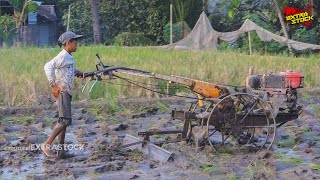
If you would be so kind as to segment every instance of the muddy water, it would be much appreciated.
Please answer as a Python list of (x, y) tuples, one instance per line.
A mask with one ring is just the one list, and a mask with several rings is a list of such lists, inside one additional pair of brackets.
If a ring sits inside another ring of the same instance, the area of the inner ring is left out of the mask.
[[(0, 155), (0, 179), (111, 179), (241, 179), (293, 179), (297, 178), (306, 179), (319, 179), (320, 169), (320, 122), (317, 113), (309, 105), (316, 97), (312, 99), (307, 99), (303, 102), (307, 110), (296, 120), (290, 122), (278, 129), (276, 140), (271, 151), (263, 151), (258, 154), (251, 152), (226, 151), (221, 153), (212, 153), (206, 148), (196, 153), (194, 145), (185, 142), (173, 143), (166, 143), (162, 147), (174, 153), (174, 160), (165, 163), (161, 163), (149, 158), (137, 151), (121, 151), (113, 152), (109, 151), (110, 147), (119, 145), (126, 133), (137, 136), (137, 132), (149, 130), (174, 130), (182, 127), (182, 120), (171, 120), (168, 112), (163, 112), (158, 109), (142, 113), (98, 114), (92, 113), (91, 107), (85, 108), (74, 107), (73, 125), (68, 127), (65, 141), (67, 145), (83, 145), (84, 150), (70, 149), (65, 159), (59, 160), (47, 158), (38, 150), (22, 150), (12, 151), (7, 148), (20, 147), (27, 147), (33, 144), (40, 144), (50, 135), (56, 119), (56, 109), (48, 109), (33, 114), (14, 114), (1, 117), (0, 132), (0, 142), (1, 148)], [(152, 141), (168, 140), (176, 137), (173, 135), (152, 136)]]

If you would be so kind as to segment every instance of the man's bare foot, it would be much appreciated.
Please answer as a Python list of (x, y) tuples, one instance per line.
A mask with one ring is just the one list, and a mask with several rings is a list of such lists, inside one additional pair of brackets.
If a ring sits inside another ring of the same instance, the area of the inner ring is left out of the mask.
[(51, 157), (55, 157), (55, 156), (49, 149), (49, 145), (47, 144), (41, 144), (40, 148), (44, 154), (48, 157), (53, 158)]

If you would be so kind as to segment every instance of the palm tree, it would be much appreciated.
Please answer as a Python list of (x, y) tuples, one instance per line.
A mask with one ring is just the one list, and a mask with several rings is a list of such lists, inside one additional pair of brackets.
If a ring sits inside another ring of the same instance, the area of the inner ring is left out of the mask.
[(101, 33), (100, 24), (99, 13), (98, 4), (99, 4), (98, 0), (90, 0), (91, 6), (92, 19), (93, 23), (93, 27), (94, 43), (96, 44), (100, 44), (101, 42)]

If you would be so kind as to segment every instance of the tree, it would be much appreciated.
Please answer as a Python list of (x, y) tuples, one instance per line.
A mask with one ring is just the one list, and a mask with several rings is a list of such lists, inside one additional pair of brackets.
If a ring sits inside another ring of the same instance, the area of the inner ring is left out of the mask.
[[(282, 14), (279, 7), (278, 2), (277, 0), (273, 0), (276, 8), (277, 14), (278, 12), (278, 17), (283, 31), (285, 38), (289, 39), (289, 36), (287, 31), (285, 25), (282, 15)], [(288, 46), (289, 51), (292, 52), (292, 48), (290, 44), (287, 44)]]
[(100, 44), (101, 42), (101, 31), (99, 15), (98, 2), (98, 0), (90, 0), (91, 6), (92, 19), (93, 25), (93, 29), (94, 43), (96, 44)]
[[(155, 42), (159, 43), (163, 42), (163, 27), (168, 22), (169, 12), (169, 0), (129, 0), (123, 1), (105, 0), (98, 5), (100, 19), (101, 37), (102, 43), (107, 44), (112, 44), (114, 40), (114, 37), (123, 32), (139, 33)], [(71, 3), (73, 9), (71, 14), (70, 23), (71, 29), (75, 31), (86, 35), (81, 41), (86, 44), (90, 44), (93, 43), (93, 24), (91, 10), (91, 2), (88, 0), (80, 0), (74, 1), (68, 0), (68, 3)], [(67, 11), (68, 6), (64, 5), (61, 1), (57, 1), (57, 12), (65, 12)], [(65, 24), (67, 19), (66, 12), (62, 18)]]
[(208, 11), (208, 0), (203, 0), (203, 6), (202, 11), (206, 13), (207, 15)]
[(25, 21), (27, 17), (30, 12), (36, 12), (37, 8), (37, 7), (36, 3), (31, 0), (8, 0), (9, 3), (13, 6), (14, 12), (13, 19), (15, 20), (16, 26), (16, 40), (17, 42), (21, 42), (22, 38), (22, 25)]

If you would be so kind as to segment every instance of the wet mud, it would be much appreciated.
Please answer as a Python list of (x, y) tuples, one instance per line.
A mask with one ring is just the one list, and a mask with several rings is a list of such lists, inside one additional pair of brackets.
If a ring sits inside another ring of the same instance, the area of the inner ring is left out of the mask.
[[(185, 142), (171, 143), (165, 143), (161, 146), (174, 154), (173, 159), (164, 163), (155, 160), (136, 150), (130, 150), (112, 151), (111, 149), (121, 144), (125, 134), (136, 136), (139, 131), (156, 130), (176, 130), (182, 128), (183, 120), (171, 120), (170, 111), (175, 108), (184, 108), (186, 104), (184, 100), (167, 98), (159, 103), (159, 100), (132, 100), (115, 105), (103, 104), (96, 102), (80, 102), (73, 105), (73, 117), (72, 125), (68, 127), (65, 141), (69, 148), (64, 159), (46, 158), (36, 145), (44, 142), (51, 132), (57, 120), (57, 113), (54, 105), (42, 106), (30, 108), (1, 108), (0, 131), (0, 179), (144, 179), (320, 179), (320, 100), (317, 95), (305, 93), (301, 95), (300, 102), (304, 106), (304, 110), (298, 119), (289, 122), (278, 128), (275, 142), (270, 150), (257, 152), (226, 151), (214, 154), (208, 147), (203, 147), (201, 151), (196, 152), (194, 144)], [(177, 135), (154, 135), (150, 141), (162, 141), (175, 139)], [(84, 149), (74, 147), (80, 144)], [(55, 139), (54, 144), (58, 144)]]

